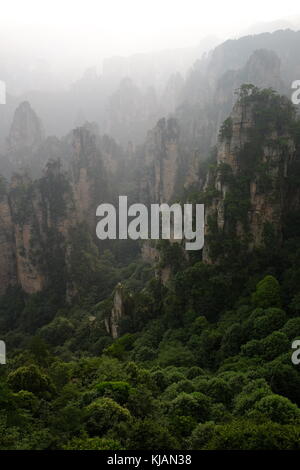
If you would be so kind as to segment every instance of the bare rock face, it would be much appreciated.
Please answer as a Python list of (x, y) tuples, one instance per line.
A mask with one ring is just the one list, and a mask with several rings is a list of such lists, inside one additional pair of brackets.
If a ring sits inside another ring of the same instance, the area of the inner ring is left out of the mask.
[(100, 151), (97, 145), (95, 134), (91, 133), (89, 129), (85, 127), (74, 129), (73, 136), (73, 152), (71, 173), (71, 177), (74, 195), (74, 200), (77, 214), (80, 221), (86, 221), (93, 230), (95, 226), (95, 212), (96, 208), (104, 199), (108, 191), (105, 165)]
[[(36, 181), (24, 174), (15, 174), (12, 179), (10, 185), (6, 184), (1, 194), (0, 201), (0, 279), (1, 283), (0, 292), (4, 293), (10, 285), (20, 285), (25, 292), (31, 294), (38, 292), (60, 277), (64, 271), (67, 260), (67, 250), (70, 230), (76, 223), (73, 214), (74, 206), (71, 187), (61, 169), (59, 161), (50, 161), (42, 177)], [(63, 280), (60, 285), (63, 289)]]
[[(154, 129), (149, 132), (145, 147), (144, 160), (144, 171), (140, 183), (140, 200), (147, 204), (151, 203), (162, 204), (172, 204), (175, 198), (181, 195), (184, 188), (198, 182), (197, 173), (197, 165), (195, 156), (192, 152), (186, 156), (180, 140), (180, 131), (178, 123), (174, 118), (167, 119), (160, 119)], [(159, 267), (160, 253), (156, 246), (146, 241), (142, 245), (141, 253), (143, 260), (155, 266), (156, 277), (161, 279), (164, 284), (168, 282), (172, 274), (172, 270), (169, 266)], [(171, 243), (181, 243), (171, 237)]]
[(47, 168), (42, 178), (32, 181), (27, 175), (15, 175), (12, 181), (9, 193), (10, 208), (13, 224), (16, 261), (16, 276), (17, 282), (25, 292), (30, 293), (38, 292), (60, 275), (64, 268), (69, 229), (73, 226), (72, 209), (73, 205), (71, 189), (61, 170), (59, 161), (48, 162)]
[(7, 143), (7, 147), (9, 158), (14, 168), (25, 168), (31, 164), (35, 158), (38, 151), (44, 139), (44, 131), (40, 120), (28, 102), (26, 101), (19, 105), (15, 112)]
[(11, 216), (13, 221), (14, 237), (16, 257), (16, 274), (17, 280), (24, 291), (31, 294), (40, 291), (43, 286), (43, 278), (42, 274), (35, 264), (32, 250), (40, 248), (40, 239), (35, 240), (35, 247), (33, 247), (35, 220), (38, 215), (34, 210), (34, 204), (38, 195), (34, 192), (30, 178), (26, 176), (16, 175), (12, 180), (10, 195), (10, 202)]
[[(142, 245), (141, 252), (141, 256), (143, 260), (153, 266), (155, 273), (155, 277), (161, 281), (163, 285), (167, 285), (173, 274), (171, 266), (167, 264), (163, 266), (161, 266), (162, 257), (159, 249), (152, 242), (147, 240)], [(171, 238), (170, 243), (179, 243), (179, 241)]]
[(169, 119), (168, 121), (161, 119), (153, 130), (149, 132), (145, 150), (145, 171), (142, 192), (149, 194), (149, 199), (153, 202), (169, 202), (174, 194), (180, 164), (179, 141), (179, 128), (175, 119)]
[[(14, 232), (9, 202), (7, 195), (4, 190), (4, 180), (0, 178), (0, 269), (0, 295), (4, 294), (8, 286), (16, 284), (16, 264), (15, 255)], [(2, 192), (1, 190), (2, 185)]]
[(249, 131), (254, 125), (252, 110), (252, 106), (246, 106), (238, 101), (233, 109), (228, 121), (227, 122), (228, 126), (232, 129), (228, 129), (229, 133), (224, 139), (220, 139), (218, 144), (217, 163), (219, 164), (223, 163), (229, 165), (234, 173), (238, 172), (239, 166), (238, 155), (243, 146), (250, 140)]
[(159, 262), (159, 253), (158, 249), (154, 246), (151, 245), (151, 242), (147, 241), (143, 243), (141, 250), (141, 255), (143, 260), (148, 263), (154, 265)]
[(119, 329), (120, 321), (125, 314), (125, 302), (123, 286), (120, 282), (116, 287), (113, 301), (113, 305), (111, 313), (109, 317), (105, 319), (105, 324), (107, 332), (111, 335), (113, 339), (118, 338), (119, 334)]
[(148, 132), (147, 138), (142, 159), (143, 163), (143, 172), (141, 173), (140, 190), (140, 200), (153, 203), (169, 203), (182, 195), (184, 189), (193, 185), (200, 187), (199, 180), (199, 165), (200, 161), (198, 151), (187, 146), (185, 141), (181, 139), (181, 127), (176, 119), (172, 118), (167, 119), (162, 118), (152, 130)]

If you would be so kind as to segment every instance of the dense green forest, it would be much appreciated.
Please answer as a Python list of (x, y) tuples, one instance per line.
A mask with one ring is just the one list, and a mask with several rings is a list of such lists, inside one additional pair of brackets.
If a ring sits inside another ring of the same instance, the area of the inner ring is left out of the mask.
[[(163, 283), (152, 266), (139, 259), (139, 242), (114, 241), (95, 259), (89, 237), (83, 227), (74, 234), (74, 254), (71, 259), (72, 274), (81, 285), (76, 297), (69, 303), (54, 283), (48, 290), (29, 296), (16, 287), (10, 288), (0, 301), (0, 332), (7, 345), (8, 364), (0, 367), (0, 449), (157, 449), (296, 449), (300, 450), (300, 366), (291, 364), (292, 341), (300, 337), (300, 217), (291, 209), (286, 215), (281, 240), (277, 239), (272, 227), (266, 227), (263, 243), (259, 247), (251, 248), (246, 244), (249, 181), (259, 171), (261, 184), (269, 185), (265, 170), (256, 162), (264, 140), (274, 123), (279, 133), (291, 132), (299, 151), (299, 124), (290, 104), (271, 91), (256, 92), (250, 99), (245, 91), (245, 102), (253, 100), (255, 121), (250, 143), (240, 157), (243, 164), (241, 172), (234, 176), (223, 166), (220, 170), (229, 183), (225, 204), (226, 217), (230, 222), (222, 237), (211, 219), (208, 238), (213, 263), (203, 262), (201, 252), (195, 252), (187, 258), (179, 244), (159, 243), (160, 267), (168, 266), (173, 271), (169, 282)], [(118, 339), (113, 340), (105, 328), (104, 319), (111, 310), (116, 284), (120, 286), (126, 305)], [(194, 192), (185, 196), (189, 200), (204, 202), (216, 197), (209, 185), (204, 192)], [(231, 121), (227, 120), (221, 130), (220, 138), (231, 138)], [(299, 186), (300, 172), (295, 165), (290, 183), (291, 188)], [(217, 171), (213, 155), (203, 166), (202, 171)], [(237, 238), (234, 228), (239, 221), (244, 225), (245, 239)], [(286, 143), (281, 136), (280, 145), (283, 152)]]

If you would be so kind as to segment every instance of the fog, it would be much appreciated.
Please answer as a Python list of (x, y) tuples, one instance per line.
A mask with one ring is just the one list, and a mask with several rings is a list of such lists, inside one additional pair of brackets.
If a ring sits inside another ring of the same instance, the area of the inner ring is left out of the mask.
[[(248, 6), (238, 0), (204, 2), (197, 0), (151, 0), (112, 0), (108, 1), (96, 0), (12, 0), (1, 3), (0, 18), (0, 80), (6, 83), (7, 105), (0, 107), (0, 151), (5, 148), (15, 111), (22, 101), (28, 101), (43, 123), (46, 135), (64, 136), (74, 128), (82, 125), (87, 121), (96, 123), (101, 134), (108, 134), (125, 146), (129, 142), (142, 143), (147, 133), (161, 117), (173, 115), (183, 102), (206, 101), (208, 89), (224, 72), (244, 66), (251, 52), (258, 48), (265, 48), (264, 39), (232, 55), (231, 62), (227, 59), (212, 62), (212, 69), (207, 76), (205, 71), (215, 47), (230, 38), (235, 39), (243, 36), (289, 28), (295, 30), (300, 29), (300, 9), (296, 0), (288, 0), (283, 3), (253, 0)], [(279, 50), (276, 40), (269, 45), (283, 61), (287, 60), (284, 52)], [(194, 67), (201, 62), (201, 68), (189, 78)]]
[[(127, 56), (139, 53), (152, 53), (162, 50), (195, 47), (208, 36), (215, 40), (207, 43), (207, 47), (214, 46), (216, 42), (250, 32), (274, 29), (278, 26), (293, 27), (299, 16), (299, 3), (295, 0), (291, 0), (279, 3), (268, 1), (263, 2), (254, 0), (245, 8), (245, 3), (238, 0), (207, 2), (196, 0), (154, 0), (150, 1), (140, 0), (87, 0), (83, 1), (75, 0), (12, 0), (8, 2), (1, 2), (0, 21), (1, 61), (0, 72), (7, 77), (11, 76), (18, 80), (7, 84), (9, 90), (23, 92), (30, 86), (39, 88), (62, 87), (79, 78), (87, 67), (95, 66), (101, 74), (103, 58), (114, 56)], [(35, 75), (35, 83), (26, 82), (26, 74)], [(19, 77), (24, 74), (24, 84)]]

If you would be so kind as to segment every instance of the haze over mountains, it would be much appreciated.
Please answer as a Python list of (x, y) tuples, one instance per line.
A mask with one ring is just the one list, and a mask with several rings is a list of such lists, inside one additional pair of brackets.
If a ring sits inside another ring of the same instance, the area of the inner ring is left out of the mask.
[(67, 87), (55, 82), (51, 73), (43, 61), (22, 70), (18, 61), (12, 61), (10, 67), (3, 68), (7, 62), (3, 58), (0, 75), (7, 83), (7, 105), (0, 108), (1, 127), (0, 134), (0, 147), (3, 153), (15, 110), (22, 101), (28, 101), (43, 123), (46, 136), (54, 135), (60, 138), (87, 121), (97, 123), (100, 135), (108, 134), (125, 148), (130, 143), (135, 146), (143, 143), (148, 132), (161, 117), (173, 116), (182, 121), (183, 135), (188, 135), (187, 140), (200, 147), (206, 157), (210, 146), (214, 144), (218, 128), (232, 107), (234, 100), (234, 90), (244, 82), (250, 82), (258, 86), (271, 86), (282, 93), (289, 94), (291, 82), (300, 74), (297, 58), (299, 33), (291, 30), (280, 30), (271, 34), (263, 33), (226, 41), (214, 48), (218, 40), (212, 37), (202, 40), (197, 47), (172, 50), (147, 54), (139, 54), (128, 57), (113, 57), (103, 61), (102, 73), (96, 67), (90, 68), (77, 81), (73, 81)]
[[(151, 53), (142, 53), (126, 56), (114, 56), (110, 58), (94, 57), (85, 71), (80, 64), (85, 62), (72, 54), (67, 55), (67, 49), (63, 47), (61, 51), (46, 53), (51, 44), (44, 43), (38, 51), (38, 43), (32, 49), (25, 37), (23, 46), (20, 39), (16, 39), (5, 27), (1, 34), (1, 41), (4, 46), (0, 55), (0, 77), (7, 83), (8, 104), (5, 110), (0, 109), (2, 124), (0, 134), (0, 148), (3, 148), (3, 142), (8, 133), (14, 111), (20, 102), (29, 101), (44, 123), (46, 135), (55, 135), (59, 137), (66, 134), (71, 129), (87, 120), (97, 122), (101, 133), (108, 133), (123, 143), (135, 139), (139, 143), (143, 140), (148, 129), (152, 127), (159, 118), (173, 112), (184, 101), (180, 95), (183, 81), (188, 80), (194, 63), (201, 61), (203, 71), (210, 60), (203, 55), (209, 57), (216, 45), (222, 43), (222, 37), (206, 36), (193, 46), (181, 47), (160, 51), (156, 49)], [(295, 28), (298, 21), (295, 17), (291, 20), (279, 20), (275, 22), (257, 24), (248, 30), (250, 34), (289, 27)], [(129, 106), (128, 113), (135, 114), (134, 108), (139, 107), (138, 116), (135, 120), (134, 127), (143, 127), (143, 130), (123, 130), (119, 136), (120, 121)], [(239, 66), (229, 61), (227, 65), (222, 63), (222, 73)], [(258, 49), (264, 47), (263, 39), (252, 47)], [(248, 51), (245, 51), (244, 65), (249, 57)], [(242, 31), (233, 37), (246, 36)], [(216, 76), (208, 78), (214, 80)], [(61, 56), (60, 62), (56, 61)], [(131, 82), (125, 81), (129, 78)]]
[[(107, 119), (104, 114), (115, 113), (115, 106), (122, 106), (113, 102), (124, 99), (121, 95), (129, 94), (123, 106), (134, 106), (138, 104), (142, 107), (157, 107), (154, 100), (159, 100), (164, 93), (168, 93), (166, 100), (174, 100), (172, 88), (172, 76), (177, 76), (182, 79), (195, 61), (212, 48), (217, 43), (217, 39), (211, 37), (203, 40), (195, 47), (142, 54), (125, 57), (117, 56), (103, 60), (101, 67), (92, 66), (76, 78), (76, 72), (71, 77), (62, 69), (55, 69), (51, 63), (41, 59), (33, 61), (3, 56), (1, 61), (0, 72), (1, 79), (7, 83), (7, 109), (0, 109), (2, 121), (7, 131), (8, 122), (12, 119), (12, 112), (20, 102), (28, 100), (33, 105), (45, 124), (47, 135), (54, 134), (60, 136), (65, 134), (74, 126), (82, 123), (85, 119), (91, 121), (95, 120), (105, 128), (102, 120)], [(142, 101), (149, 99), (152, 103), (142, 105)], [(154, 115), (158, 119), (164, 111), (163, 106), (159, 114)], [(151, 114), (151, 109), (146, 110), (146, 114)], [(4, 128), (0, 126), (2, 134)]]
[[(0, 340), (7, 350), (6, 366), (0, 356), (0, 449), (140, 450), (243, 449), (298, 449), (300, 445), (300, 367), (291, 358), (294, 338), (300, 338), (300, 109), (291, 102), (291, 83), (300, 79), (300, 35), (297, 4), (288, 0), (283, 4), (254, 0), (248, 5), (236, 0), (221, 2), (138, 0), (90, 0), (10, 1), (0, 13), (0, 80), (7, 81), (7, 104), (0, 106)], [(204, 249), (186, 251), (186, 240), (137, 237), (98, 237), (99, 205), (104, 203), (142, 231), (135, 217), (119, 210), (119, 198), (127, 195), (129, 207), (132, 203), (178, 205), (204, 205)]]

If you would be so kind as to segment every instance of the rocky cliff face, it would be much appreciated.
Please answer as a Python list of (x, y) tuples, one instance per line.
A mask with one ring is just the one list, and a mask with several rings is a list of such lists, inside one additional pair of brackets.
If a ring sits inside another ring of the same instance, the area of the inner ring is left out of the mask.
[(96, 145), (96, 138), (94, 134), (90, 133), (86, 127), (74, 129), (73, 138), (73, 156), (71, 164), (71, 178), (74, 191), (75, 203), (77, 214), (80, 220), (86, 220), (91, 226), (95, 220), (95, 205), (98, 197), (100, 202), (104, 191), (104, 186), (106, 185), (105, 170), (101, 155)]
[(125, 313), (125, 303), (124, 290), (121, 283), (119, 283), (116, 288), (114, 294), (113, 305), (110, 316), (105, 319), (105, 326), (107, 331), (112, 337), (114, 339), (118, 338), (119, 334), (120, 322), (123, 317), (124, 317)]
[(0, 253), (0, 295), (6, 291), (7, 287), (16, 283), (16, 256), (14, 240), (14, 229), (8, 197), (6, 191), (5, 182), (1, 177), (0, 182)]
[[(233, 237), (243, 243), (251, 249), (267, 242), (268, 236), (279, 242), (282, 237), (283, 222), (290, 204), (299, 206), (299, 195), (297, 191), (293, 192), (292, 203), (289, 188), (294, 165), (298, 158), (295, 137), (292, 130), (294, 111), (287, 99), (280, 97), (269, 90), (258, 91), (255, 87), (250, 86), (241, 88), (241, 94), (230, 116), (224, 123), (220, 131), (216, 165), (208, 174), (204, 194), (206, 201), (206, 234), (208, 239), (204, 251), (204, 260), (210, 262), (218, 257), (218, 248), (225, 243), (226, 236)], [(210, 243), (210, 238), (214, 239), (214, 248)]]
[(33, 181), (27, 175), (14, 175), (0, 206), (0, 212), (2, 220), (1, 233), (5, 235), (5, 243), (1, 244), (2, 259), (6, 259), (6, 263), (1, 263), (2, 291), (4, 292), (9, 285), (19, 284), (24, 291), (31, 294), (42, 290), (50, 281), (60, 277), (65, 263), (64, 255), (69, 228), (73, 222), (71, 207), (72, 207), (72, 195), (68, 181), (60, 170), (59, 162), (50, 162), (44, 175), (41, 179)]
[(147, 140), (144, 148), (142, 177), (140, 183), (140, 199), (155, 203), (166, 203), (170, 202), (183, 191), (185, 184), (191, 184), (197, 177), (197, 167), (193, 153), (186, 155), (180, 140), (180, 127), (175, 119), (170, 118), (169, 120), (161, 119), (154, 128), (148, 134)]
[[(22, 164), (18, 162), (20, 173), (15, 173), (9, 184), (1, 176), (0, 187), (0, 293), (4, 293), (8, 286), (19, 284), (25, 292), (31, 294), (40, 291), (51, 284), (60, 284), (57, 288), (63, 291), (76, 292), (76, 286), (67, 285), (65, 273), (68, 269), (69, 258), (72, 247), (72, 231), (82, 223), (86, 223), (88, 232), (93, 233), (95, 228), (95, 211), (97, 206), (105, 197), (107, 184), (102, 156), (96, 145), (95, 137), (86, 127), (74, 130), (72, 141), (73, 149), (69, 172), (64, 171), (59, 158), (50, 158), (41, 176), (35, 180), (23, 169)], [(25, 139), (33, 155), (33, 147), (40, 142), (38, 135), (30, 139), (28, 134)], [(62, 148), (61, 142), (51, 138), (50, 146), (60, 152)], [(26, 123), (21, 124), (20, 113), (16, 113), (17, 121), (12, 128), (26, 128)], [(26, 104), (21, 117), (26, 120), (31, 114)], [(20, 138), (18, 151), (24, 156), (22, 143)], [(12, 135), (18, 135), (14, 130), (10, 137), (11, 142)], [(46, 147), (40, 146), (39, 150)]]

